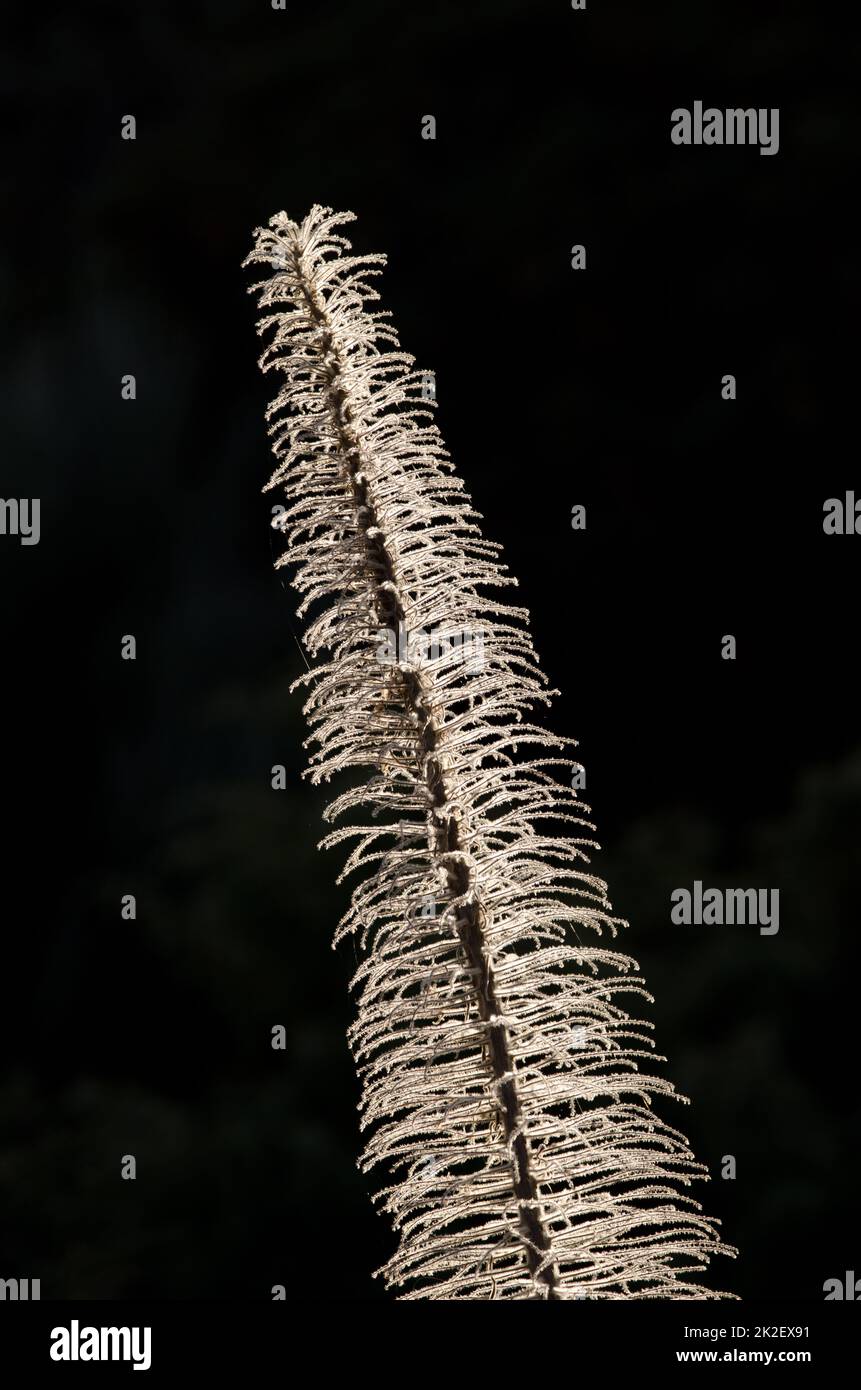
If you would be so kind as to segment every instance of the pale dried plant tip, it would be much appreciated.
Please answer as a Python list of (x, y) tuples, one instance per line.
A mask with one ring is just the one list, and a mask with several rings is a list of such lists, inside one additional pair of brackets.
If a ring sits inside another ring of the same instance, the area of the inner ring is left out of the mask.
[[(252, 286), (262, 311), (257, 331), (272, 334), (259, 364), (280, 379), (267, 413), (277, 466), (267, 486), (284, 490), (282, 563), (291, 564), (311, 667), (305, 710), (312, 732), (308, 774), (315, 783), (352, 769), (352, 784), (327, 806), (327, 820), (348, 819), (321, 843), (356, 840), (343, 871), (362, 873), (334, 940), (356, 933), (362, 957), (354, 978), (358, 1013), (349, 1038), (362, 1083), (363, 1169), (382, 1168), (389, 1181), (378, 1196), (398, 1232), (398, 1247), (383, 1270), (388, 1285), (404, 1298), (543, 1299), (720, 1298), (692, 1278), (715, 1253), (734, 1254), (686, 1189), (706, 1175), (683, 1135), (651, 1112), (653, 1095), (682, 1098), (654, 1071), (650, 1024), (629, 1016), (619, 999), (646, 991), (635, 961), (584, 936), (617, 932), (605, 884), (588, 870), (594, 827), (570, 780), (572, 740), (559, 738), (534, 721), (533, 710), (552, 695), (532, 648), (526, 611), (488, 595), (514, 584), (482, 530), (434, 425), (425, 372), (415, 371), (369, 282), (386, 258), (354, 255), (338, 228), (354, 216), (315, 206), (301, 224), (280, 213), (256, 233), (247, 263), (267, 268), (266, 278)], [(482, 660), (466, 661), (457, 642), (379, 660), (379, 631), (479, 633)]]

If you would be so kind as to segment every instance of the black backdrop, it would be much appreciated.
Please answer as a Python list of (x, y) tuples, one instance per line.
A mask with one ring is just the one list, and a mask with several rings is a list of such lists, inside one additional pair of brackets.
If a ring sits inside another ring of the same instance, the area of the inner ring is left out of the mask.
[[(597, 861), (657, 1001), (650, 1012), (672, 1078), (694, 1103), (677, 1118), (715, 1178), (701, 1196), (741, 1255), (713, 1278), (748, 1298), (821, 1299), (823, 1281), (856, 1266), (857, 1036), (854, 1011), (861, 778), (856, 682), (858, 537), (823, 535), (822, 501), (861, 486), (855, 441), (838, 424), (853, 387), (858, 249), (848, 210), (857, 138), (853, 42), (819, 6), (590, 0), (584, 14), (558, 3), (271, 5), (256, 0), (44, 12), (2, 63), (6, 109), (2, 496), (41, 498), (40, 544), (0, 537), (3, 688), (3, 1064), (0, 1088), (3, 1277), (41, 1277), (43, 1297), (269, 1298), (273, 1283), (343, 1301), (383, 1297), (371, 1275), (392, 1244), (358, 1171), (357, 1089), (345, 1041), (353, 950), (328, 948), (348, 890), (335, 888), (336, 858), (315, 852), (324, 797), (300, 781), (304, 724), (288, 683), (300, 670), (293, 597), (272, 570), (266, 400), (243, 259), (255, 228), (280, 208), (299, 218), (316, 202), (356, 211), (355, 246), (389, 254), (381, 289), (406, 349), (437, 376), (440, 428), (493, 538), (503, 541), (558, 698), (552, 725), (579, 738), (603, 850)], [(780, 889), (781, 932), (669, 925), (669, 893), (692, 882)], [(701, 98), (707, 105), (781, 108), (780, 151), (672, 146), (669, 112)], [(272, 764), (287, 765), (289, 790), (269, 789)], [(738, 400), (721, 401), (721, 376), (737, 375)], [(136, 374), (137, 401), (120, 399), (122, 374)], [(120, 920), (124, 893), (137, 895), (137, 921)], [(572, 244), (586, 244), (587, 270), (570, 269)], [(570, 529), (573, 504), (587, 506), (587, 531)], [(135, 634), (137, 661), (120, 660), (120, 639)], [(720, 660), (725, 633), (737, 636), (738, 660)], [(286, 1052), (269, 1047), (274, 1023), (287, 1027)], [(119, 138), (123, 115), (136, 116), (137, 141)], [(126, 1153), (137, 1156), (136, 1182), (119, 1178)], [(421, 139), (422, 115), (437, 117), (437, 140)], [(719, 1177), (726, 1154), (737, 1158), (736, 1180)]]

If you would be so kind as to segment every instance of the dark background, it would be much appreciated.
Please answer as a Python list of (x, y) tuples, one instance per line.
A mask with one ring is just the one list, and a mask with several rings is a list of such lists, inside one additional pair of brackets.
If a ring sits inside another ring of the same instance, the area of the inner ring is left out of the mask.
[[(3, 451), (0, 495), (42, 498), (41, 544), (0, 537), (4, 987), (0, 1138), (0, 1277), (41, 1277), (43, 1298), (269, 1298), (272, 1283), (342, 1301), (384, 1297), (373, 1272), (392, 1246), (356, 1168), (358, 1091), (345, 1041), (353, 950), (328, 948), (349, 889), (334, 887), (339, 858), (315, 851), (324, 796), (299, 780), (303, 761), (294, 598), (272, 570), (266, 401), (244, 259), (254, 228), (282, 208), (298, 219), (316, 202), (356, 211), (355, 247), (389, 254), (381, 289), (406, 349), (437, 376), (441, 432), (532, 612), (536, 646), (556, 686), (552, 727), (578, 737), (604, 851), (595, 859), (657, 1001), (650, 1012), (669, 1075), (693, 1103), (662, 1112), (685, 1129), (715, 1180), (698, 1194), (741, 1254), (710, 1277), (745, 1297), (822, 1300), (822, 1281), (861, 1266), (857, 1235), (857, 948), (861, 759), (856, 678), (858, 538), (822, 534), (823, 500), (861, 487), (856, 438), (839, 424), (854, 393), (859, 264), (849, 200), (856, 177), (858, 43), (821, 6), (591, 0), (584, 14), (559, 3), (289, 5), (214, 0), (47, 11), (4, 57)], [(780, 107), (780, 152), (670, 144), (670, 110), (705, 105)], [(670, 926), (669, 893), (691, 883), (780, 889), (781, 928)], [(289, 791), (270, 790), (272, 764), (288, 766)], [(720, 400), (723, 373), (738, 376), (738, 401)], [(137, 895), (137, 921), (120, 920), (122, 894)], [(587, 532), (570, 530), (573, 504), (587, 505)], [(136, 374), (137, 401), (121, 401), (120, 377)], [(737, 636), (738, 660), (720, 660), (723, 634)], [(570, 246), (583, 242), (588, 270), (570, 269)], [(137, 116), (137, 141), (119, 138), (123, 114)], [(437, 116), (437, 141), (420, 139), (422, 115)], [(720, 1180), (722, 1155), (737, 1156), (737, 1180)], [(119, 659), (125, 633), (137, 636), (137, 661)], [(137, 1181), (119, 1179), (125, 1153), (137, 1156)], [(269, 1046), (275, 1023), (287, 1027), (286, 1053)]]

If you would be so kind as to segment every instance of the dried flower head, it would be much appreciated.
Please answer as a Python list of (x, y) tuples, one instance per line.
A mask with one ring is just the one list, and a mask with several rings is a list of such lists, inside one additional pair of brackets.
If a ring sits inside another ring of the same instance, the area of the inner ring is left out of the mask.
[(635, 960), (586, 938), (614, 936), (618, 927), (602, 881), (588, 870), (594, 827), (570, 780), (572, 741), (549, 733), (532, 715), (552, 694), (534, 656), (525, 609), (501, 602), (498, 591), (513, 584), (452, 467), (433, 419), (434, 395), (399, 341), (369, 282), (386, 258), (354, 254), (338, 228), (354, 216), (315, 206), (301, 224), (280, 213), (257, 231), (247, 262), (272, 272), (257, 284), (260, 333), (272, 332), (259, 364), (280, 377), (268, 414), (277, 467), (267, 486), (284, 490), (282, 563), (291, 565), (312, 666), (305, 709), (314, 745), (308, 772), (315, 784), (354, 768), (349, 785), (326, 809), (329, 821), (347, 818), (322, 844), (355, 840), (343, 873), (361, 874), (334, 941), (355, 932), (363, 954), (353, 981), (359, 1004), (349, 1039), (362, 1081), (363, 1169), (382, 1167), (391, 1180), (378, 1196), (400, 1237), (383, 1273), (404, 1298), (724, 1298), (690, 1279), (716, 1253), (732, 1254), (686, 1189), (705, 1174), (683, 1135), (652, 1113), (652, 1096), (678, 1096), (669, 1082), (639, 1066), (655, 1061), (649, 1023), (630, 1017), (620, 999), (647, 994)]

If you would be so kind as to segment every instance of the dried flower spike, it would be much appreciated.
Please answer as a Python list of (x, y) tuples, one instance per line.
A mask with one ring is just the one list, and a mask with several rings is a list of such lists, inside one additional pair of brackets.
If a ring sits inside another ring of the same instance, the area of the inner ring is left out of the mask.
[(654, 1059), (648, 1023), (629, 1017), (619, 1000), (626, 994), (648, 995), (632, 958), (583, 940), (588, 930), (616, 935), (605, 883), (588, 871), (593, 826), (570, 781), (572, 744), (531, 721), (535, 705), (551, 697), (527, 632), (527, 611), (484, 595), (513, 585), (450, 463), (432, 416), (432, 397), (382, 312), (369, 282), (386, 258), (350, 255), (350, 242), (335, 230), (354, 215), (316, 206), (300, 224), (280, 212), (255, 237), (247, 262), (272, 272), (250, 288), (259, 295), (259, 333), (274, 330), (259, 365), (279, 375), (279, 389), (267, 412), (278, 466), (266, 487), (284, 490), (281, 528), (306, 627), (304, 641), (313, 662), (305, 711), (313, 733), (308, 773), (315, 784), (355, 768), (350, 784), (327, 808), (327, 820), (349, 819), (322, 842), (356, 841), (343, 872), (362, 874), (334, 940), (356, 932), (363, 954), (353, 982), (359, 1005), (349, 1039), (362, 1082), (363, 1170), (381, 1167), (391, 1180), (378, 1196), (400, 1239), (382, 1273), (403, 1298), (546, 1299), (721, 1298), (691, 1279), (715, 1253), (733, 1254), (685, 1188), (706, 1175), (683, 1135), (652, 1114), (652, 1096), (677, 1096), (671, 1084), (639, 1066)]

